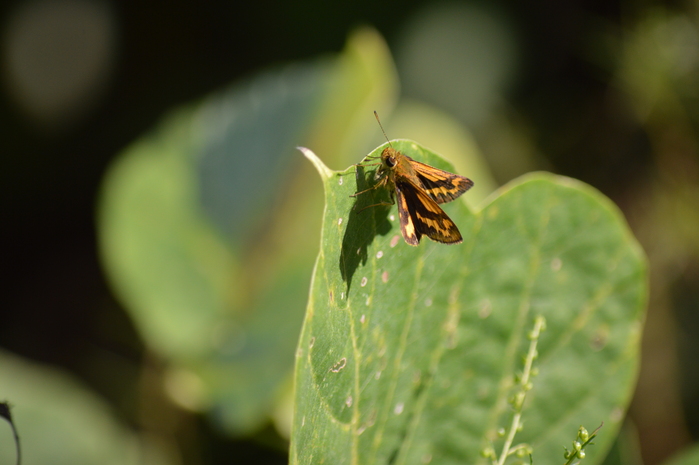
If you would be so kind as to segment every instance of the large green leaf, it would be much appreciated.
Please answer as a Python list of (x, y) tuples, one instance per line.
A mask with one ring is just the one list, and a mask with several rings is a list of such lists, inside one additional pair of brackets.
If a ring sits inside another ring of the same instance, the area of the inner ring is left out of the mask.
[[(465, 237), (461, 245), (446, 246), (424, 238), (419, 247), (408, 246), (400, 236), (396, 207), (361, 208), (388, 196), (376, 190), (353, 199), (350, 195), (372, 182), (373, 166), (333, 173), (308, 151), (324, 181), (326, 202), (321, 241), (304, 326), (297, 353), (295, 407), (291, 451), (291, 463), (373, 464), (412, 463), (462, 464), (484, 462), (479, 450), (493, 442), (498, 449), (497, 428), (506, 424), (511, 414), (507, 399), (523, 355), (534, 316), (543, 315), (549, 324), (539, 343), (538, 374), (524, 408), (525, 428), (516, 438), (534, 446), (534, 462), (540, 465), (562, 463), (562, 447), (569, 446), (581, 423), (591, 430), (604, 420), (605, 426), (588, 452), (587, 464), (599, 462), (613, 441), (628, 404), (639, 365), (639, 345), (646, 298), (646, 267), (643, 254), (616, 207), (597, 191), (577, 181), (545, 173), (531, 174), (504, 187), (478, 212), (471, 212), (462, 201), (444, 206)], [(416, 159), (449, 170), (438, 156), (410, 141), (392, 141), (393, 146)], [(383, 145), (369, 155), (379, 155)]]

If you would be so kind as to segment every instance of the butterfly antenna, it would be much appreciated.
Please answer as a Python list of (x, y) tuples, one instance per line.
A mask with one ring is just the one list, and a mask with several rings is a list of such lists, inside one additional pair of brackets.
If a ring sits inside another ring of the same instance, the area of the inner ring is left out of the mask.
[(384, 136), (389, 144), (389, 145), (392, 149), (392, 146), (389, 139), (388, 138), (380, 121), (377, 111), (374, 111), (374, 114), (377, 121), (381, 129)]

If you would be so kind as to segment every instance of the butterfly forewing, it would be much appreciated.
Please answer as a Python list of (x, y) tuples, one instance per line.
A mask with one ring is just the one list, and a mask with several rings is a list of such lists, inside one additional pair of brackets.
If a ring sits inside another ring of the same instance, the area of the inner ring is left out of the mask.
[(420, 162), (410, 159), (410, 162), (418, 178), (424, 187), (424, 191), (438, 204), (449, 202), (457, 198), (473, 186), (473, 182), (468, 178), (435, 168)]

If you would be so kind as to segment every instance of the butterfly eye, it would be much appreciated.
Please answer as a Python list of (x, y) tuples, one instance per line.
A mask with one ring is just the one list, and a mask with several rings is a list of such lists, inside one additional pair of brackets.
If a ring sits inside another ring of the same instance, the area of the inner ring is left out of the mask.
[(396, 160), (394, 157), (390, 156), (388, 157), (386, 157), (385, 162), (386, 164), (389, 168), (393, 168), (396, 164)]

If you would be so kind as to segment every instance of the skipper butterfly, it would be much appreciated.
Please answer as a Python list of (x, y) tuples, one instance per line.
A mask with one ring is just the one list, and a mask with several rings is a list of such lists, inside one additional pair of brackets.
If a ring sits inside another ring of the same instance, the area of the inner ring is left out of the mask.
[(370, 188), (352, 195), (354, 197), (380, 187), (389, 187), (391, 194), (391, 202), (371, 205), (365, 208), (381, 205), (393, 205), (397, 200), (402, 235), (406, 243), (417, 247), (423, 235), (437, 242), (448, 244), (457, 244), (462, 242), (462, 237), (456, 225), (438, 204), (449, 202), (457, 198), (473, 186), (474, 182), (465, 177), (444, 171), (414, 160), (392, 147), (379, 120), (378, 114), (373, 112), (389, 144), (381, 153), (379, 165), (375, 175), (376, 184)]

